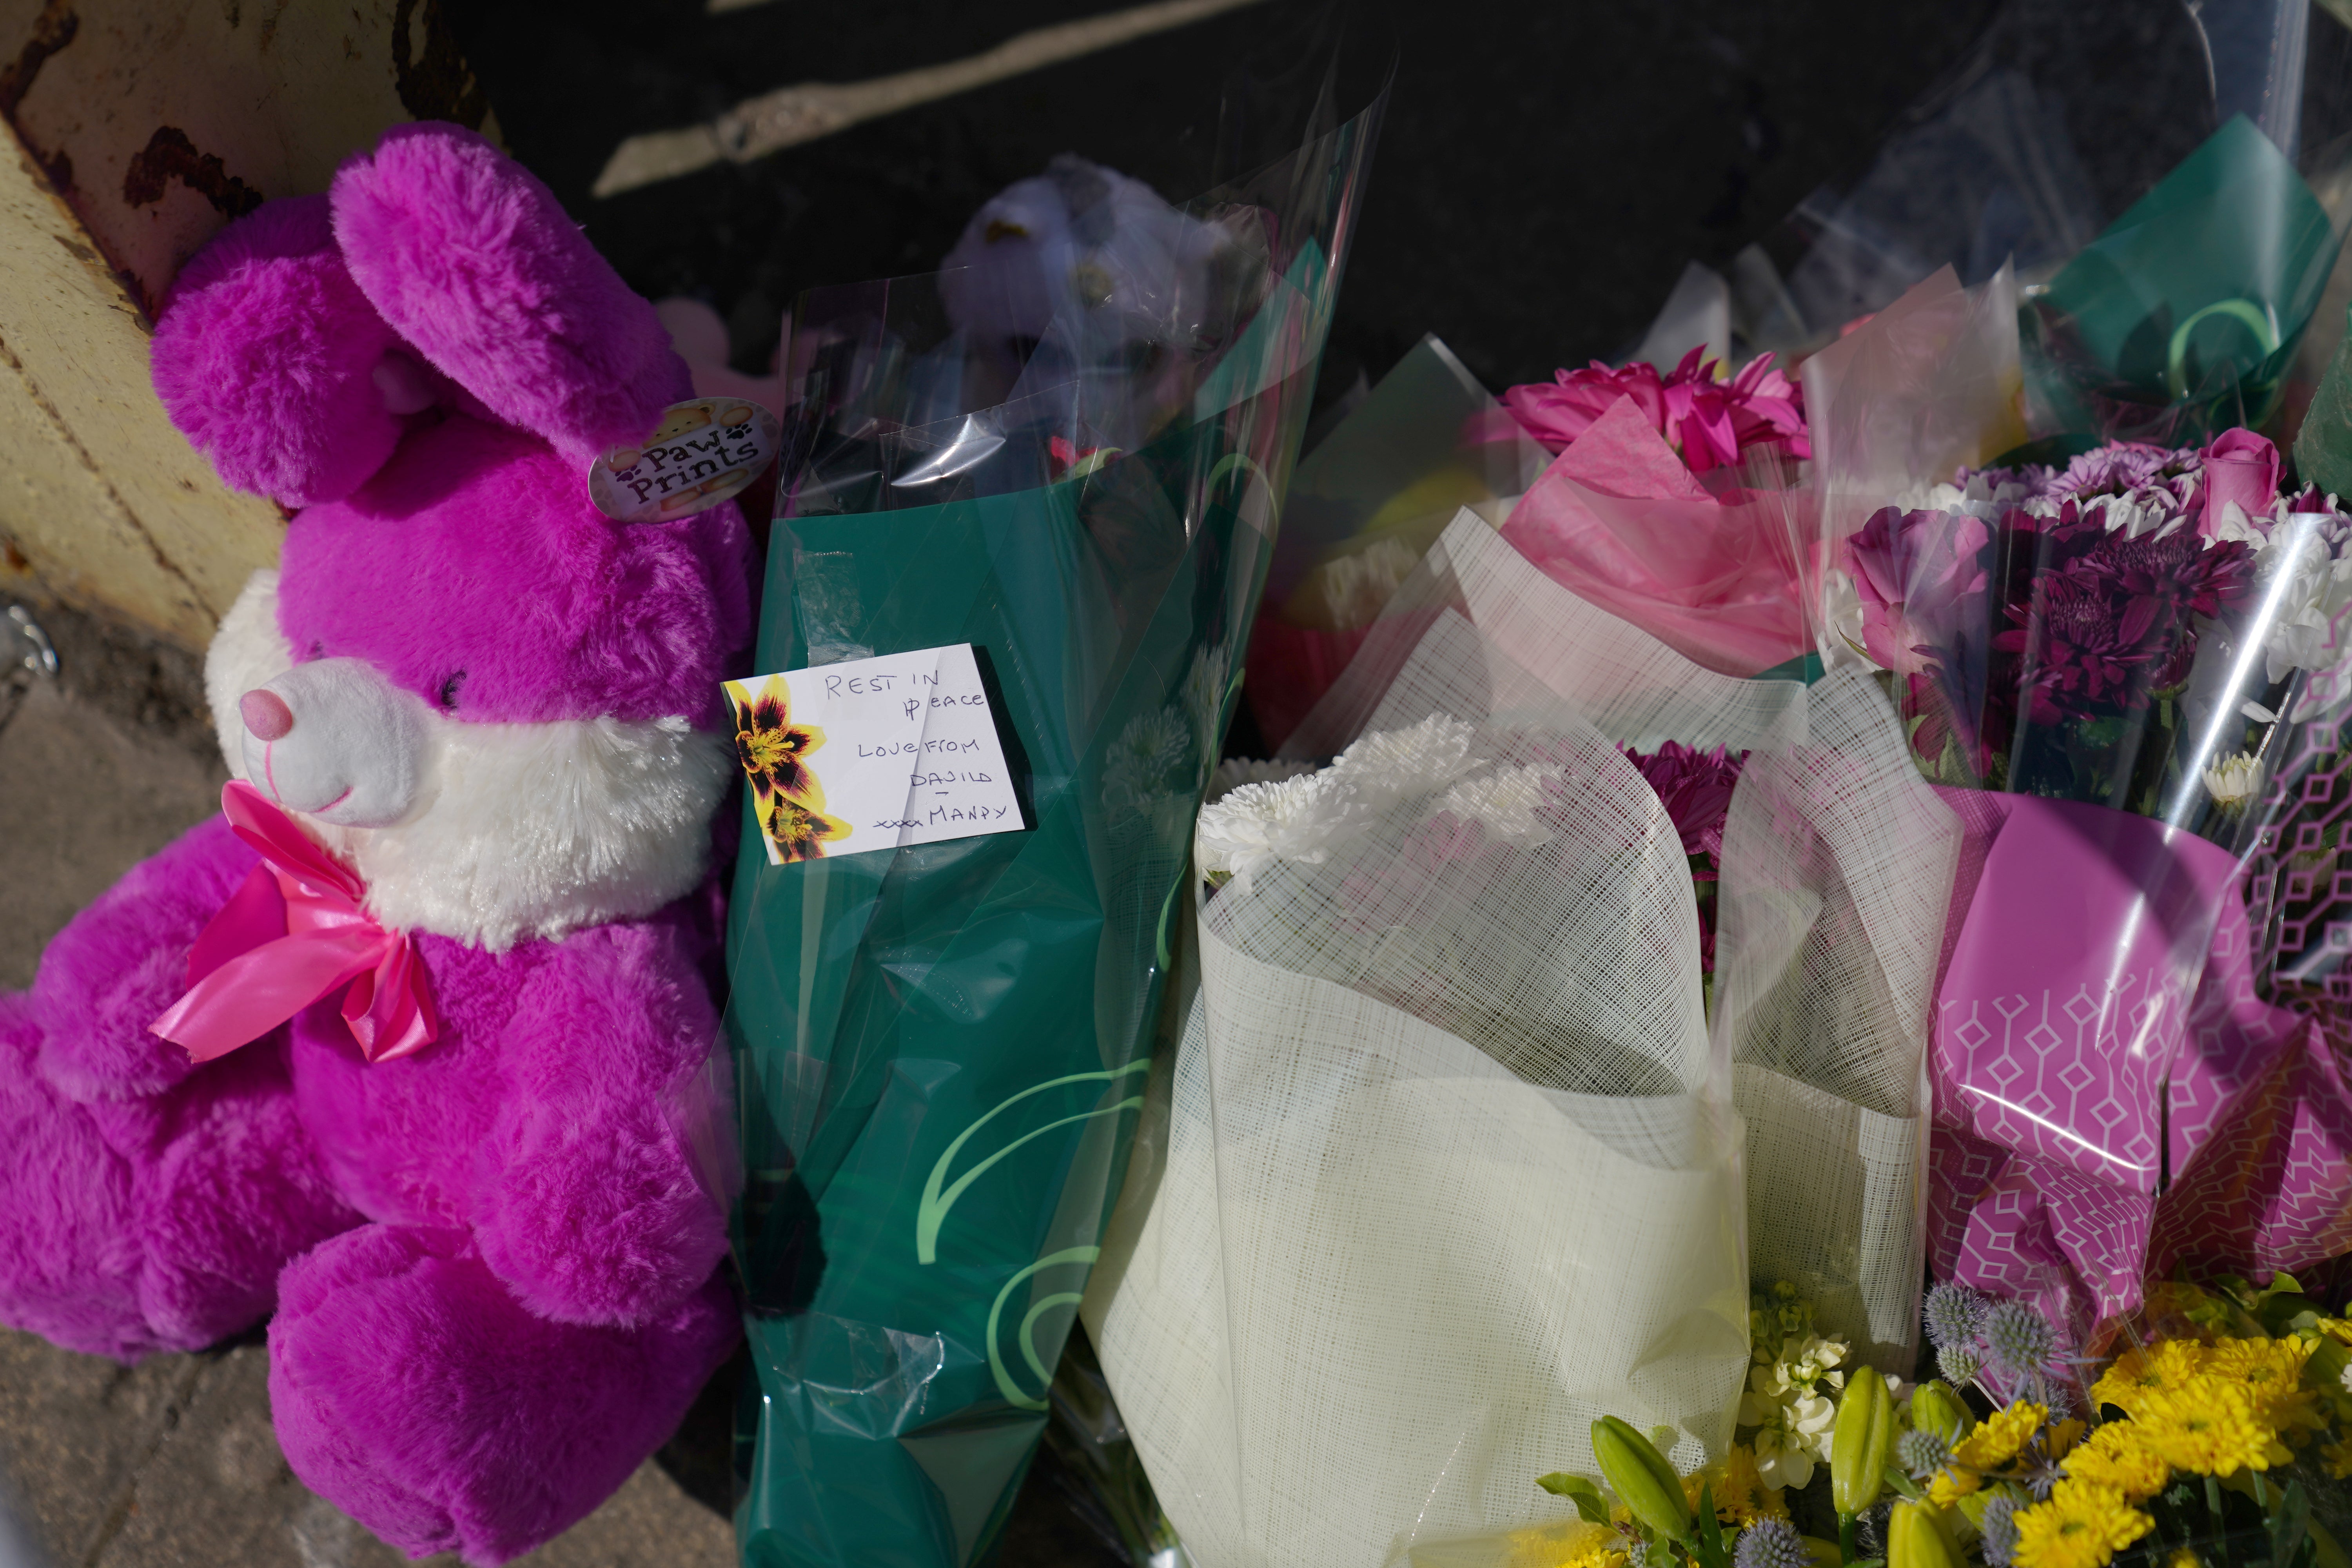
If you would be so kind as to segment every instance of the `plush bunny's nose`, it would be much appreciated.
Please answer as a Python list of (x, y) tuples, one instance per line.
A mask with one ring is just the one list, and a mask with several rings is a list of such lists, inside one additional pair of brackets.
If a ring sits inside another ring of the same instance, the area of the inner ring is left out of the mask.
[(294, 727), (294, 715), (286, 701), (275, 692), (265, 689), (257, 689), (245, 693), (240, 700), (239, 710), (245, 727), (256, 739), (265, 742), (274, 742), (286, 736)]

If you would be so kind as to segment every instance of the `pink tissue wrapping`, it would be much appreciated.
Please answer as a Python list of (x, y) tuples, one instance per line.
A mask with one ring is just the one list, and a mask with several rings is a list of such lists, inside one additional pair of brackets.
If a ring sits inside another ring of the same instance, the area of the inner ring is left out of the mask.
[(1801, 656), (1811, 644), (1802, 618), (1792, 549), (1779, 505), (1811, 499), (1735, 489), (1719, 500), (1692, 475), (1632, 399), (1621, 399), (1563, 450), (1514, 510), (1503, 531), (1505, 539), (1555, 582), (1649, 633), (1706, 668), (1748, 677)]
[(1936, 1276), (2034, 1302), (2080, 1346), (2105, 1322), (2139, 1305), (2144, 1283), (2185, 1264), (2256, 1273), (2308, 1268), (2352, 1247), (2352, 1074), (2312, 1022), (2256, 996), (2252, 930), (2232, 858), (2213, 844), (2105, 807), (1974, 791), (1938, 789), (1962, 819), (1965, 839), (1948, 930), (1931, 1056), (1934, 1100), (1927, 1217), (1929, 1257)]

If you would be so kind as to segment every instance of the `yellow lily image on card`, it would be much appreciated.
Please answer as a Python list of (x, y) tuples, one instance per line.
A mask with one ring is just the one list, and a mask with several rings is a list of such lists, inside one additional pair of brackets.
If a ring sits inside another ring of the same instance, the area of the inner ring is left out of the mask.
[(848, 824), (825, 814), (823, 786), (807, 758), (824, 744), (824, 731), (813, 725), (793, 721), (791, 684), (782, 676), (770, 676), (759, 681), (727, 681), (722, 686), (736, 714), (735, 752), (754, 790), (756, 813), (772, 865), (823, 857), (825, 844), (847, 838), (852, 831)]
[(773, 865), (1021, 830), (1026, 826), (997, 728), (995, 711), (972, 647), (954, 644), (723, 682), (735, 715), (736, 755), (752, 784), (754, 814)]

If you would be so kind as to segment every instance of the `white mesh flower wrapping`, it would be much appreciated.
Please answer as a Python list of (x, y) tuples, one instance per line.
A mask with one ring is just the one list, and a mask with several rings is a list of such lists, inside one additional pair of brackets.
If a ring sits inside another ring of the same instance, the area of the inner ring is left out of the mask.
[[(1265, 858), (1206, 901), (1198, 926), (1201, 979), (1181, 1046), (1148, 1104), (1141, 1154), (1097, 1271), (1095, 1333), (1128, 1425), (1198, 1563), (1378, 1563), (1401, 1529), (1471, 1524), (1521, 1510), (1536, 1473), (1588, 1457), (1590, 1422), (1612, 1410), (1681, 1429), (1685, 1460), (1723, 1444), (1746, 1364), (1736, 1151), (1726, 1068), (1708, 1047), (1699, 998), (1698, 931), (1677, 832), (1631, 763), (1562, 704), (1493, 716), (1407, 670), (1347, 765), (1328, 771), (1342, 826)], [(1455, 651), (1440, 636), (1423, 663), (1435, 674)]]
[[(1348, 823), (1291, 856), (1277, 843), (1201, 906), (1197, 974), (1174, 1053), (1157, 1068), (1133, 1164), (1083, 1312), (1160, 1497), (1201, 1568), (1373, 1568), (1406, 1542), (1557, 1514), (1532, 1479), (1555, 1468), (1592, 1470), (1588, 1426), (1601, 1413), (1675, 1427), (1678, 1465), (1723, 1451), (1745, 1371), (1747, 1257), (1805, 1283), (1823, 1302), (1823, 1321), (1874, 1350), (1901, 1344), (1917, 1290), (1921, 1060), (1943, 903), (1957, 837), (1946, 812), (1906, 765), (1891, 711), (1858, 675), (1803, 688), (1715, 677), (1549, 583), (1473, 516), (1449, 529), (1299, 734), (1298, 747), (1349, 753), (1328, 784), (1354, 797)], [(1702, 1013), (1696, 908), (1676, 828), (1618, 745), (1670, 739), (1753, 752), (1726, 828), (1714, 1032)], [(1396, 762), (1414, 726), (1464, 742), (1444, 767)]]
[(1717, 910), (1715, 1037), (1734, 1062), (1735, 1103), (1748, 1123), (1748, 1259), (1758, 1278), (1797, 1281), (1816, 1302), (1824, 1330), (1848, 1336), (1864, 1358), (1906, 1373), (1916, 1344), (1929, 1009), (1959, 838), (1957, 822), (1909, 763), (1891, 705), (1858, 669), (1837, 670), (1814, 686), (1738, 680), (1703, 669), (1631, 626), (1561, 590), (1496, 537), (1456, 521), (1422, 577), (1401, 592), (1391, 623), (1300, 729), (1298, 744), (1321, 744), (1360, 707), (1412, 626), (1440, 624), (1448, 600), (1464, 606), (1499, 679), (1534, 679), (1617, 742), (1646, 750), (1667, 739), (1749, 752), (1727, 819)]

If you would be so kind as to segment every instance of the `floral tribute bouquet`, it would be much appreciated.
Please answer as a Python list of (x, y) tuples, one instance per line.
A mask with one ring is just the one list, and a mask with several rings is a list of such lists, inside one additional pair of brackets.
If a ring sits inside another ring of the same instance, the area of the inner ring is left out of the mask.
[(1559, 371), (1554, 383), (1513, 386), (1503, 396), (1511, 416), (1556, 457), (1513, 510), (1503, 531), (1513, 545), (1561, 585), (1640, 626), (1704, 668), (1743, 677), (1801, 660), (1811, 647), (1798, 591), (1789, 510), (1805, 503), (1787, 468), (1810, 455), (1802, 392), (1763, 354), (1734, 374), (1694, 347), (1668, 372), (1645, 363)]
[(1938, 1275), (2038, 1301), (2075, 1345), (2138, 1302), (2142, 1279), (2188, 1258), (2242, 1267), (2308, 1268), (2349, 1241), (2326, 1194), (2348, 1175), (2340, 1066), (2275, 974), (2279, 943), (2302, 937), (2269, 913), (2278, 892), (2311, 889), (2269, 874), (2287, 817), (2304, 812), (2315, 752), (2340, 736), (2346, 526), (2331, 497), (2280, 490), (2278, 454), (2263, 437), (2234, 429), (2198, 449), (2109, 443), (2059, 465), (1971, 469), (1877, 511), (1837, 549), (1853, 609), (1828, 635), (1887, 672), (1916, 763), (1958, 816), (1967, 837), (1938, 981), (1935, 1064), (1937, 1134), (1928, 1225)]
[[(1916, 1333), (1926, 1010), (1955, 837), (1869, 682), (1852, 671), (1808, 688), (1717, 676), (1559, 586), (1466, 512), (1432, 547), (1278, 764), (1258, 768), (1203, 811), (1196, 835), (1198, 985), (1171, 1024), (1176, 1048), (1149, 1091), (1134, 1163), (1083, 1311), (1105, 1373), (1167, 1512), (1202, 1568), (1379, 1563), (1399, 1540), (1515, 1519), (1527, 1465), (1584, 1455), (1592, 1421), (1613, 1411), (1674, 1433), (1664, 1444), (1689, 1468), (1727, 1447), (1747, 1378), (1745, 1252), (1781, 1260), (1815, 1289), (1855, 1358), (1908, 1367)], [(1716, 889), (1712, 998), (1702, 943), (1698, 877)]]
[(2142, 1331), (2108, 1355), (2078, 1362), (2063, 1354), (2056, 1329), (2032, 1306), (1945, 1284), (1929, 1291), (1923, 1314), (1943, 1377), (1909, 1388), (1865, 1365), (1842, 1373), (1843, 1345), (1812, 1332), (1808, 1304), (1786, 1281), (1758, 1292), (1751, 1313), (1757, 1363), (1750, 1387), (1780, 1393), (1742, 1402), (1743, 1435), (1753, 1406), (1782, 1411), (1783, 1430), (1767, 1425), (1715, 1460), (1679, 1475), (1648, 1435), (1612, 1415), (1593, 1424), (1591, 1473), (1551, 1472), (1534, 1483), (1575, 1512), (1549, 1522), (1412, 1543), (1392, 1555), (1390, 1568), (1641, 1568), (1664, 1562), (1708, 1568), (2096, 1568), (2116, 1562), (2183, 1568), (2240, 1563), (2274, 1568), (2330, 1568), (2346, 1561), (2338, 1539), (2352, 1516), (2352, 1393), (2344, 1383), (2352, 1328), (2283, 1276), (2259, 1293), (2235, 1280), (2163, 1287), (2135, 1321)]
[(1919, 476), (1983, 462), (2021, 442), (2014, 284), (2005, 270), (1978, 289), (1962, 289), (1948, 268), (1809, 358), (1795, 383), (1761, 354), (1733, 375), (1695, 349), (1666, 374), (1645, 363), (1559, 372), (1555, 384), (1514, 387), (1504, 395), (1510, 414), (1557, 457), (1506, 521), (1505, 537), (1556, 582), (1648, 632), (1704, 668), (1731, 675), (1801, 674), (1818, 646), (1813, 604), (1823, 589), (1822, 539), (1839, 540), (1858, 527), (1868, 508)]
[(997, 197), (967, 231), (982, 259), (945, 275), (814, 292), (795, 310), (786, 451), (757, 659), (768, 673), (969, 645), (1019, 806), (1019, 828), (844, 855), (812, 811), (841, 820), (851, 807), (830, 787), (820, 809), (799, 764), (842, 737), (793, 734), (793, 715), (748, 703), (741, 744), (768, 826), (813, 852), (777, 858), (749, 834), (730, 902), (730, 1011), (748, 1179), (736, 1237), (756, 1382), (746, 1401), (740, 1532), (747, 1562), (796, 1568), (958, 1568), (991, 1557), (1046, 1423), (1051, 1381), (1122, 1172), (1168, 972), (1192, 821), (1236, 698), (1240, 664), (1379, 121), (1374, 107), (1184, 209), (1108, 171), (1067, 159)]

